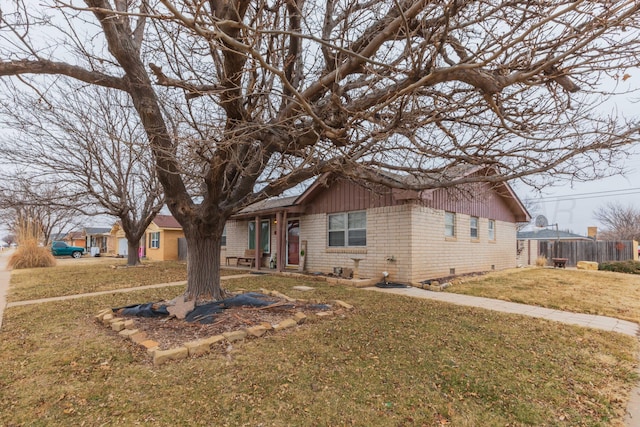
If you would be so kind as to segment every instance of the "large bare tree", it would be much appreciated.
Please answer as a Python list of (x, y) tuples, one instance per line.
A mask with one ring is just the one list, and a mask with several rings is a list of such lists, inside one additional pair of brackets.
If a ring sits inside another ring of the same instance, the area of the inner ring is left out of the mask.
[(11, 92), (15, 98), (13, 102), (5, 98), (0, 104), (0, 123), (14, 130), (10, 136), (0, 137), (0, 158), (14, 165), (20, 165), (23, 172), (17, 179), (56, 182), (59, 192), (31, 192), (32, 203), (61, 209), (74, 210), (86, 216), (108, 215), (117, 218), (128, 242), (127, 263), (132, 266), (140, 263), (138, 248), (148, 226), (163, 206), (164, 199), (144, 130), (127, 94), (107, 88), (80, 87), (77, 83), (60, 82), (50, 85), (46, 92), (32, 92), (16, 89)]
[[(219, 277), (220, 240), (226, 218), (246, 205), (277, 194), (323, 172), (332, 171), (393, 186), (400, 185), (379, 170), (429, 176), (429, 180), (413, 180), (415, 188), (454, 185), (477, 180), (499, 181), (541, 174), (586, 179), (615, 166), (621, 152), (635, 139), (638, 131), (621, 117), (600, 117), (594, 109), (599, 95), (611, 90), (602, 84), (627, 80), (627, 68), (638, 66), (640, 5), (637, 1), (581, 0), (540, 1), (400, 0), (208, 0), (87, 0), (70, 4), (50, 0), (50, 7), (30, 8), (22, 4), (3, 10), (0, 26), (0, 74), (40, 91), (60, 76), (125, 92), (131, 98), (151, 146), (169, 209), (183, 226), (188, 245), (188, 296), (221, 296)], [(489, 166), (497, 174), (456, 176), (449, 172), (460, 164)], [(196, 192), (190, 191), (187, 181), (199, 182)]]
[(76, 209), (59, 205), (51, 202), (61, 196), (61, 187), (56, 183), (46, 182), (39, 182), (33, 179), (25, 179), (20, 173), (17, 177), (5, 176), (1, 177), (0, 192), (0, 212), (7, 222), (10, 229), (15, 235), (20, 235), (19, 230), (27, 224), (31, 227), (36, 227), (34, 231), (41, 238), (44, 245), (48, 245), (54, 234), (67, 231), (80, 224), (83, 216), (79, 215)]
[(615, 240), (640, 240), (640, 209), (630, 204), (626, 206), (620, 203), (611, 202), (604, 205), (595, 210), (594, 214), (594, 218), (598, 220), (605, 229), (598, 233), (598, 239)]

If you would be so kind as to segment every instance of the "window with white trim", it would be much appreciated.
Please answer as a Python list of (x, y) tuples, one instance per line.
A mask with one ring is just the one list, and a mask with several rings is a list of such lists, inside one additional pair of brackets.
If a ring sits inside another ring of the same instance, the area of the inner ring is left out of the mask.
[(153, 232), (149, 233), (149, 247), (158, 249), (160, 246), (160, 232)]
[(488, 223), (488, 240), (493, 241), (497, 240), (496, 239), (495, 232), (495, 220), (489, 220)]
[(479, 237), (479, 233), (478, 229), (479, 225), (479, 218), (477, 217), (470, 217), (470, 235), (471, 239), (478, 239)]
[(328, 215), (328, 247), (361, 247), (366, 246), (366, 211), (358, 211), (354, 212), (348, 212)]
[(454, 237), (456, 236), (455, 223), (456, 217), (455, 213), (451, 212), (445, 212), (445, 237)]

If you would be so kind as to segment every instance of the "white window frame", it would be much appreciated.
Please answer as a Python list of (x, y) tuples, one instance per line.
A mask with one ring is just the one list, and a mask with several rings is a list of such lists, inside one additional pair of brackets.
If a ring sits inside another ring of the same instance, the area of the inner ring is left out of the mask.
[[(478, 240), (479, 238), (479, 218), (471, 215), (470, 220), (470, 238), (473, 240)], [(475, 236), (474, 233), (474, 229), (475, 231)], [(475, 225), (474, 227), (474, 223), (475, 221)]]
[[(360, 247), (358, 248), (366, 247), (367, 243), (367, 222), (366, 211), (353, 211), (349, 212), (344, 212), (327, 215), (327, 246), (332, 248), (347, 247)], [(357, 214), (364, 214), (364, 227), (350, 227), (349, 222), (350, 216)], [(351, 244), (351, 232), (355, 232), (358, 231), (364, 231), (364, 244)], [(332, 244), (330, 239), (331, 233), (343, 233), (343, 240), (344, 244), (340, 245)], [(344, 228), (331, 228), (331, 218), (335, 217), (342, 217), (344, 226)]]
[(455, 238), (456, 236), (456, 215), (454, 212), (450, 212), (446, 211), (445, 214), (445, 229), (444, 233), (446, 238)]
[(491, 241), (495, 241), (496, 239), (496, 221), (491, 219), (488, 222), (488, 240)]
[(155, 231), (157, 232), (153, 232), (149, 233), (149, 247), (155, 249), (159, 249), (160, 247), (160, 231)]

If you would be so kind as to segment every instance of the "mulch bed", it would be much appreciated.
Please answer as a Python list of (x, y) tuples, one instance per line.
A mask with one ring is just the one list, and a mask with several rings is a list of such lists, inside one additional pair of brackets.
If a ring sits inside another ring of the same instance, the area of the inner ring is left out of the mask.
[[(145, 332), (148, 338), (159, 343), (159, 349), (164, 350), (181, 346), (186, 342), (210, 337), (266, 323), (273, 326), (288, 318), (293, 317), (295, 313), (301, 311), (307, 316), (311, 316), (318, 312), (327, 310), (318, 305), (307, 302), (297, 301), (293, 302), (274, 298), (272, 306), (266, 307), (230, 307), (215, 315), (214, 321), (208, 325), (197, 322), (191, 322), (171, 316), (155, 317), (121, 316), (135, 321), (135, 329)], [(344, 310), (333, 306), (331, 310), (336, 314), (344, 313)]]

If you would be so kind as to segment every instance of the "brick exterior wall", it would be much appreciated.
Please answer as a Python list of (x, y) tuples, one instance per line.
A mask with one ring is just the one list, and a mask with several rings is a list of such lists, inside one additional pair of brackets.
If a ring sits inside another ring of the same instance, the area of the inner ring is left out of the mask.
[(496, 221), (495, 241), (488, 241), (488, 218), (479, 218), (479, 239), (470, 239), (470, 215), (456, 214), (456, 238), (445, 238), (444, 211), (411, 204), (367, 209), (367, 248), (327, 248), (327, 214), (308, 215), (301, 218), (301, 239), (308, 241), (305, 271), (329, 273), (336, 267), (354, 268), (353, 257), (361, 258), (359, 269), (360, 277), (382, 278), (382, 271), (388, 271), (390, 281), (409, 283), (449, 276), (453, 270), (457, 274), (512, 268), (516, 266), (516, 228), (514, 223)]
[[(221, 257), (220, 262), (223, 267), (226, 263), (228, 257), (243, 257), (246, 249), (248, 249), (248, 220), (229, 220), (226, 222), (227, 240), (227, 244), (221, 248)], [(273, 219), (271, 219), (270, 230), (270, 252), (272, 255), (275, 251), (276, 245), (276, 229), (273, 223)], [(262, 264), (263, 267), (268, 267), (270, 256), (264, 256)], [(234, 265), (232, 261), (230, 261), (231, 265)]]

